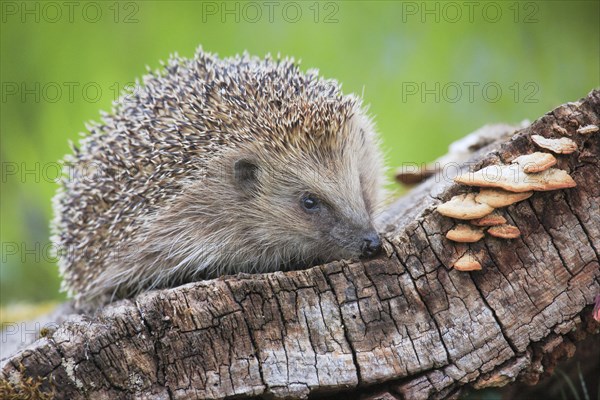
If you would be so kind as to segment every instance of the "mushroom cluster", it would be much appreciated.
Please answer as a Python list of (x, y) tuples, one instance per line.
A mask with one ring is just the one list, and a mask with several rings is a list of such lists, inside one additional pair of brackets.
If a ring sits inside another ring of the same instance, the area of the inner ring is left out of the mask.
[[(508, 165), (492, 165), (475, 172), (464, 173), (454, 178), (455, 182), (469, 186), (481, 188), (478, 192), (471, 192), (454, 196), (448, 201), (437, 206), (437, 211), (442, 215), (462, 221), (446, 234), (446, 238), (452, 241), (462, 243), (475, 243), (487, 235), (504, 239), (513, 239), (519, 237), (521, 233), (517, 227), (507, 223), (506, 218), (497, 210), (528, 198), (536, 191), (548, 191), (574, 187), (576, 183), (566, 171), (552, 167), (557, 163), (556, 157), (550, 153), (539, 151), (517, 157)], [(539, 135), (532, 135), (531, 140), (539, 147), (557, 154), (570, 154), (577, 150), (577, 143), (569, 138), (563, 137), (556, 139), (546, 138)], [(481, 262), (468, 250), (452, 266), (461, 271), (481, 270)], [(587, 135), (600, 131), (597, 125), (587, 125), (576, 130), (578, 134)], [(554, 124), (553, 130), (564, 134), (568, 133), (566, 129)]]

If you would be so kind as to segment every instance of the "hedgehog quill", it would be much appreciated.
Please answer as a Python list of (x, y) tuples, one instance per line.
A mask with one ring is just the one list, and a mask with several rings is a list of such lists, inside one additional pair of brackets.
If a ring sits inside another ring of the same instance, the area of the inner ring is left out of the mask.
[(301, 268), (332, 260), (374, 256), (380, 250), (381, 242), (373, 221), (383, 197), (383, 160), (374, 126), (357, 96), (343, 94), (337, 81), (324, 79), (314, 69), (303, 73), (292, 59), (257, 58), (246, 55), (222, 59), (199, 49), (191, 60), (174, 56), (157, 72), (150, 72), (132, 93), (122, 96), (100, 122), (93, 125), (65, 161), (71, 173), (63, 179), (54, 201), (53, 242), (66, 252), (58, 259), (64, 289), (79, 302), (102, 303), (117, 298), (129, 297), (149, 289), (175, 286), (186, 282), (240, 272), (265, 272)]

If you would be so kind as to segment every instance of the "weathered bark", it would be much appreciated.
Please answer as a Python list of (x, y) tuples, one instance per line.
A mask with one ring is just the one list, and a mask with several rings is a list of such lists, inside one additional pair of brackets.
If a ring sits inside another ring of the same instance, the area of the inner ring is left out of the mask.
[[(94, 316), (73, 316), (52, 333), (3, 361), (1, 376), (14, 384), (28, 377), (42, 378), (42, 390), (54, 390), (56, 398), (173, 398), (324, 397), (342, 394), (347, 397), (394, 399), (454, 398), (464, 387), (502, 386), (518, 378), (534, 383), (560, 352), (568, 354), (575, 339), (598, 333), (598, 325), (588, 317), (595, 295), (600, 293), (600, 132), (584, 136), (574, 132), (580, 126), (600, 123), (600, 91), (594, 91), (580, 102), (566, 104), (541, 117), (530, 126), (476, 151), (467, 166), (474, 170), (497, 163), (507, 163), (519, 155), (537, 151), (529, 136), (559, 137), (554, 124), (565, 128), (578, 145), (576, 153), (558, 156), (558, 168), (568, 171), (578, 184), (576, 188), (541, 193), (507, 208), (504, 214), (523, 234), (511, 241), (489, 237), (471, 245), (451, 243), (443, 236), (455, 223), (434, 211), (436, 204), (466, 190), (449, 179), (430, 178), (388, 209), (383, 218), (386, 223), (386, 254), (370, 262), (336, 262), (302, 271), (229, 277), (152, 292), (108, 306)], [(468, 248), (480, 256), (484, 271), (460, 272), (449, 268)]]

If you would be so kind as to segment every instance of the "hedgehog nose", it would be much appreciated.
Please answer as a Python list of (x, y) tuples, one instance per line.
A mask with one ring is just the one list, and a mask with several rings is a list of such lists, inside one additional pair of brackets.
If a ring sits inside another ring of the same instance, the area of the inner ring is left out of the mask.
[(365, 257), (370, 258), (376, 255), (381, 251), (382, 245), (381, 240), (376, 232), (370, 232), (363, 238), (363, 242), (361, 248), (362, 252), (362, 256)]

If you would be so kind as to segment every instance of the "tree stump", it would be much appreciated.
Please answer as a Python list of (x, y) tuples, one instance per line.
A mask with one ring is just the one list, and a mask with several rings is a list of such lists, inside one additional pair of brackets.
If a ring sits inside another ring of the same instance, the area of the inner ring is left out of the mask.
[[(531, 136), (572, 139), (578, 148), (572, 154), (558, 154), (555, 167), (568, 172), (578, 185), (572, 188), (541, 192), (501, 210), (504, 217), (521, 232), (519, 237), (509, 240), (488, 236), (475, 243), (454, 243), (444, 236), (457, 222), (436, 212), (436, 206), (459, 194), (477, 191), (437, 173), (388, 208), (382, 217), (385, 227), (385, 255), (365, 262), (336, 262), (304, 270), (256, 275), (238, 275), (145, 293), (135, 298), (114, 303), (91, 315), (72, 315), (36, 341), (1, 361), (3, 395), (13, 395), (33, 384), (38, 397), (68, 399), (134, 399), (309, 398), (436, 399), (456, 398), (462, 389), (501, 386), (517, 380), (533, 383), (562, 355), (573, 354), (575, 341), (599, 332), (599, 324), (591, 319), (591, 306), (600, 291), (600, 132), (583, 132), (600, 125), (600, 91), (596, 90), (580, 101), (562, 105), (516, 133), (505, 130), (480, 148), (475, 147), (468, 161), (454, 165), (455, 172), (476, 171), (488, 166), (508, 164), (518, 156), (540, 151)], [(467, 252), (474, 253), (483, 270), (462, 273), (451, 266)]]

